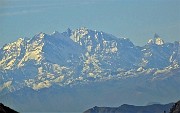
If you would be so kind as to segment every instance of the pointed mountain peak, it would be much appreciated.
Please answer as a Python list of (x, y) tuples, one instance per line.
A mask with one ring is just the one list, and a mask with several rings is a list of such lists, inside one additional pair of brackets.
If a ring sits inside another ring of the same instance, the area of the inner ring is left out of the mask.
[(68, 35), (70, 35), (72, 32), (73, 31), (69, 28), (66, 30)]
[(72, 33), (72, 31), (69, 27), (67, 30), (62, 33), (61, 34), (67, 37), (70, 37)]
[(150, 44), (163, 45), (164, 43), (164, 39), (163, 41), (157, 33), (154, 34), (154, 39), (150, 39), (148, 42), (148, 44)]
[(164, 39), (163, 41), (157, 33), (155, 33), (154, 38), (154, 43), (158, 45), (163, 45), (164, 43)]
[(154, 39), (160, 38), (160, 37), (156, 32), (154, 35)]
[(69, 28), (68, 27), (66, 31), (68, 32), (70, 32), (73, 31)]

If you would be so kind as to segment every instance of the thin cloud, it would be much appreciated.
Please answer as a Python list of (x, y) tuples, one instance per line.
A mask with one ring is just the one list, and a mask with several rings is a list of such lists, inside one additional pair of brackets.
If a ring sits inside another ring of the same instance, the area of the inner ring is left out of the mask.
[(97, 0), (96, 2), (96, 0), (86, 1), (79, 0), (73, 1), (63, 1), (65, 2), (61, 1), (51, 1), (51, 4), (50, 1), (48, 3), (47, 1), (43, 3), (38, 3), (41, 1), (34, 2), (30, 2), (30, 4), (24, 3), (18, 4), (20, 3), (16, 1), (24, 1), (22, 0), (15, 0), (13, 1), (18, 3), (16, 5), (12, 4), (14, 5), (0, 5), (0, 9), (15, 8), (42, 8), (53, 7), (66, 6), (70, 6), (68, 5), (72, 6), (76, 5), (80, 6), (78, 5), (84, 5), (93, 4), (100, 3), (101, 0)]
[(38, 13), (44, 11), (42, 10), (21, 10), (23, 11), (10, 12), (5, 12), (0, 14), (0, 16), (8, 16), (21, 15), (32, 13)]
[[(26, 5), (28, 4), (24, 5), (25, 4), (21, 5), (20, 4), (16, 5), (5, 5), (0, 7), (0, 11), (2, 9), (13, 9), (14, 11), (5, 11), (1, 13), (0, 14), (1, 18), (3, 16), (10, 16), (19, 15), (23, 15), (31, 13), (36, 13), (43, 12), (45, 10), (53, 8), (57, 8), (67, 6), (78, 6), (79, 4), (83, 5), (92, 4), (96, 2), (94, 1), (84, 1), (82, 2), (78, 1), (74, 2), (76, 1), (70, 2), (56, 2), (58, 1), (51, 3), (50, 4), (46, 3), (42, 4), (30, 4)], [(15, 11), (17, 8), (21, 8), (23, 10), (19, 11)], [(20, 1), (22, 0), (20, 0), (14, 0), (14, 2), (17, 1), (15, 2)]]
[(7, 6), (9, 5), (0, 6), (1, 9), (5, 9), (14, 8), (37, 8), (48, 7), (59, 6), (56, 4), (32, 4), (28, 5), (21, 5)]
[[(31, 13), (38, 13), (48, 9), (55, 8), (57, 8), (67, 6), (71, 7), (72, 6), (76, 6), (83, 5), (94, 4), (99, 3), (102, 1), (100, 0), (95, 1), (97, 0), (83, 1), (84, 0), (68, 1), (61, 2), (64, 0), (60, 1), (55, 1), (57, 0), (50, 2), (52, 3), (47, 2), (47, 1), (42, 4), (35, 4), (33, 1), (32, 4), (22, 3), (24, 4), (19, 4), (20, 3), (18, 2), (27, 1), (25, 0), (9, 0), (12, 2), (17, 2), (18, 4), (14, 5), (2, 5), (0, 6), (0, 10), (3, 9), (11, 9), (11, 10), (13, 9), (14, 11), (9, 11), (7, 12), (5, 11), (1, 13), (0, 14), (1, 18), (3, 16), (10, 16), (19, 15), (23, 15)], [(19, 8), (23, 10), (20, 11), (16, 11), (17, 8), (19, 9)], [(36, 2), (38, 2), (42, 1), (40, 0), (38, 1)]]

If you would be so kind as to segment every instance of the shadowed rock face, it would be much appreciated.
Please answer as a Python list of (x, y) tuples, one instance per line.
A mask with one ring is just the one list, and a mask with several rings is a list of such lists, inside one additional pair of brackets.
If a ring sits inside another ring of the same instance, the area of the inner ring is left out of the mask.
[(15, 111), (12, 109), (3, 105), (4, 104), (0, 103), (0, 113), (17, 113), (19, 112)]
[(170, 111), (170, 113), (180, 113), (180, 101), (178, 101), (178, 102), (174, 104)]
[[(167, 112), (169, 112), (169, 110), (173, 104), (172, 103), (164, 105), (158, 104), (143, 106), (139, 106), (129, 105), (125, 104), (119, 107), (98, 107), (96, 106), (84, 112), (85, 113), (162, 113), (166, 111)], [(180, 113), (178, 112), (177, 112), (175, 113)]]

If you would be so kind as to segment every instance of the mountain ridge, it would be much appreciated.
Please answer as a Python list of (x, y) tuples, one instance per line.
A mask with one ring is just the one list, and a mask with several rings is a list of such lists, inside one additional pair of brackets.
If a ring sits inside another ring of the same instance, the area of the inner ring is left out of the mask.
[(132, 105), (124, 104), (118, 107), (98, 107), (96, 106), (85, 111), (82, 113), (164, 113), (166, 110), (166, 113), (169, 113), (170, 112), (170, 108), (172, 107), (174, 103), (169, 103), (171, 104), (163, 104), (165, 105), (160, 104), (156, 104), (144, 106), (136, 106)]

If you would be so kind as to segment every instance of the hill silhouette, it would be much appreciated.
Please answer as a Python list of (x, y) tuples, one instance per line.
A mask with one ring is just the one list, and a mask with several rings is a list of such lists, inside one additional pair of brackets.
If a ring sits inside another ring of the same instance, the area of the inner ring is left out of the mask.
[(180, 113), (180, 101), (178, 101), (178, 102), (174, 104), (170, 111), (170, 113)]
[(1, 102), (0, 105), (0, 113), (18, 113), (18, 112), (6, 106), (4, 106)]

